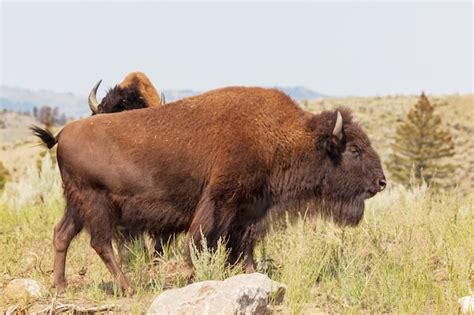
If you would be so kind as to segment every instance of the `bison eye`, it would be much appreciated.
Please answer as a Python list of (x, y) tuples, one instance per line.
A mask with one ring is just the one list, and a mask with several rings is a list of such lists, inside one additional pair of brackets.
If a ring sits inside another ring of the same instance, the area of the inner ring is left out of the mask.
[(349, 150), (354, 157), (359, 157), (361, 153), (360, 149), (356, 147), (350, 147)]

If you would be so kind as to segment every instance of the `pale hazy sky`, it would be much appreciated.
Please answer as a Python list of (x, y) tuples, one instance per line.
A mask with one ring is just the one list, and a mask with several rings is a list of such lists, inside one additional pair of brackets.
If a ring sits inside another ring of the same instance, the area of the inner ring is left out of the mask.
[(159, 89), (187, 88), (201, 90), (231, 85), (286, 86), (302, 85), (329, 95), (417, 94), (422, 90), (431, 93), (473, 93), (473, 6), (471, 2), (457, 3), (406, 2), (390, 3), (363, 2), (237, 3), (194, 3), (68, 2), (1, 2), (1, 84), (36, 89), (42, 89), (86, 95), (98, 79), (104, 79), (104, 86), (110, 86), (120, 81), (129, 71), (140, 70), (146, 72)]

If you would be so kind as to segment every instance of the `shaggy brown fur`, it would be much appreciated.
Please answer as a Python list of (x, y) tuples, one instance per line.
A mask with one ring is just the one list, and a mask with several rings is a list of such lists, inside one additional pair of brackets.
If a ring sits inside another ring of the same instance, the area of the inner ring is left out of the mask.
[[(169, 106), (105, 115), (98, 115), (68, 124), (57, 137), (58, 148), (57, 155), (67, 203), (65, 217), (56, 225), (54, 238), (55, 252), (54, 283), (60, 290), (65, 287), (64, 268), (66, 252), (71, 240), (84, 227), (90, 232), (92, 245), (122, 287), (130, 290), (130, 283), (121, 270), (113, 255), (111, 240), (118, 227), (125, 226), (134, 232), (173, 233), (187, 230), (189, 242), (201, 243), (201, 231), (212, 249), (220, 237), (224, 237), (231, 252), (230, 263), (246, 256), (246, 271), (253, 271), (253, 252), (256, 241), (262, 237), (270, 208), (315, 199), (322, 205), (321, 212), (341, 224), (357, 225), (363, 216), (364, 201), (385, 187), (385, 179), (379, 158), (362, 129), (353, 121), (349, 110), (340, 110), (343, 122), (342, 132), (334, 135), (337, 113), (328, 111), (315, 115), (302, 111), (287, 95), (272, 89), (232, 87), (217, 90), (176, 102)], [(52, 140), (42, 136), (44, 142)]]
[(109, 90), (97, 108), (97, 114), (104, 113), (111, 113), (149, 107), (159, 107), (161, 100), (157, 91), (151, 82), (145, 74), (141, 72), (132, 72), (126, 76), (122, 82)]
[(131, 73), (127, 75), (124, 79), (119, 85), (120, 89), (125, 89), (131, 86), (137, 85), (136, 86), (140, 94), (144, 99), (146, 104), (150, 107), (156, 107), (160, 105), (161, 99), (157, 91), (147, 76), (142, 72), (137, 71)]

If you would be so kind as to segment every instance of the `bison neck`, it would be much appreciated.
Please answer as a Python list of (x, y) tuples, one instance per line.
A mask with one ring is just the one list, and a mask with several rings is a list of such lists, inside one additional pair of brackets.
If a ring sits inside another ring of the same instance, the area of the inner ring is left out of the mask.
[(292, 154), (292, 158), (285, 163), (280, 164), (273, 173), (270, 182), (270, 188), (274, 204), (289, 204), (306, 202), (309, 199), (314, 198), (315, 192), (318, 188), (323, 178), (323, 174), (316, 161), (318, 160), (314, 150), (305, 150), (301, 152)]

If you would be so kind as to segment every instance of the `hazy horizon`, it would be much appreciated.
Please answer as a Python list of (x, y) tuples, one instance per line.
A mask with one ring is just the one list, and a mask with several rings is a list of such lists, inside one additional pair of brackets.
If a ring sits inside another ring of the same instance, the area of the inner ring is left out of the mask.
[(38, 90), (47, 90), (85, 95), (100, 78), (104, 80), (102, 89), (116, 84), (129, 72), (139, 70), (146, 72), (158, 89), (189, 89), (200, 91), (231, 85), (284, 86), (302, 86), (327, 95), (338, 96), (355, 95), (418, 94), (422, 91), (432, 94), (473, 93), (473, 51), (472, 24), (473, 7), (471, 2), (457, 3), (371, 3), (365, 2), (341, 3), (187, 3), (70, 2), (66, 3), (41, 2), (1, 2), (1, 85)]

